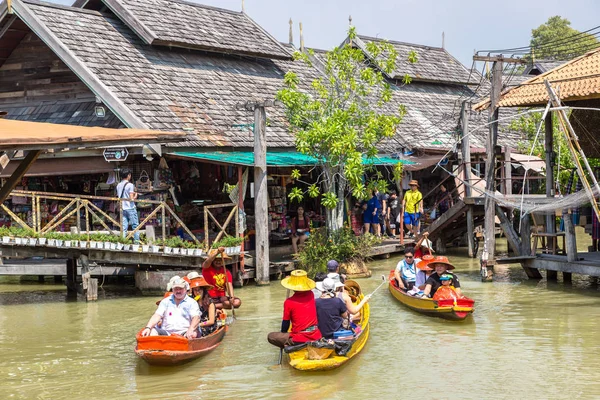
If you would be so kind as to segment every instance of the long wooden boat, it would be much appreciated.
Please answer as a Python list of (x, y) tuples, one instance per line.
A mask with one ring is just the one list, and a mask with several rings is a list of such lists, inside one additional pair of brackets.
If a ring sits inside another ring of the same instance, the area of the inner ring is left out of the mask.
[(218, 346), (223, 339), (228, 329), (228, 326), (221, 326), (214, 332), (207, 336), (195, 339), (187, 339), (181, 335), (161, 336), (153, 336), (141, 337), (143, 329), (138, 332), (136, 336), (137, 344), (135, 353), (151, 365), (175, 365), (185, 363), (204, 355)]
[(394, 278), (394, 271), (391, 271), (389, 279), (389, 289), (391, 293), (396, 299), (409, 308), (423, 314), (442, 318), (450, 320), (463, 320), (473, 313), (474, 309), (474, 300), (466, 297), (455, 301), (454, 299), (434, 300), (430, 298), (422, 298), (411, 296), (398, 288)]
[[(321, 371), (334, 369), (344, 364), (361, 351), (365, 345), (369, 336), (369, 328), (370, 308), (368, 302), (363, 307), (361, 311), (361, 318), (358, 324), (361, 328), (361, 332), (355, 335), (355, 339), (350, 350), (346, 354), (346, 356), (337, 356), (334, 351), (328, 358), (319, 360), (309, 359), (309, 351), (307, 347), (294, 352), (288, 353), (290, 360), (290, 365), (297, 370), (308, 371)], [(363, 299), (364, 295), (362, 293), (357, 296), (356, 305)]]

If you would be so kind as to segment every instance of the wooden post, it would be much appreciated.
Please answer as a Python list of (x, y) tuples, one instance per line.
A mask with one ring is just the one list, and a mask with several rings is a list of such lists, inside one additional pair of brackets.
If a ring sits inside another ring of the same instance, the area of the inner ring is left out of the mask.
[(529, 213), (522, 219), (521, 224), (521, 230), (520, 234), (521, 240), (521, 255), (527, 255), (531, 254), (531, 223)]
[(577, 250), (575, 230), (571, 210), (568, 210), (568, 212), (563, 212), (563, 216), (565, 233), (565, 241), (567, 260), (568, 262), (572, 262), (577, 260)]
[[(553, 155), (553, 136), (552, 113), (550, 110), (545, 117), (545, 151), (546, 173), (546, 197), (554, 197), (555, 192), (554, 187), (554, 181), (552, 161)], [(550, 213), (546, 215), (546, 233), (556, 233), (556, 217), (554, 213)], [(549, 240), (551, 243), (552, 248), (549, 252), (553, 253), (556, 251), (554, 241)]]
[[(495, 193), (495, 165), (496, 167), (495, 149), (497, 141), (498, 125), (497, 119), (499, 111), (497, 105), (499, 101), (502, 87), (502, 73), (503, 61), (500, 59), (493, 62), (492, 88), (490, 97), (491, 103), (489, 114), (489, 119), (490, 125), (486, 148), (487, 152), (486, 169), (486, 190), (490, 193)], [(486, 195), (485, 200), (485, 215), (484, 226), (487, 255), (487, 278), (482, 278), (483, 281), (491, 281), (493, 276), (493, 267), (495, 255), (495, 202), (492, 196)]]
[(558, 275), (557, 271), (550, 270), (546, 270), (546, 277), (547, 281), (551, 281), (556, 282), (557, 280)]
[(504, 182), (504, 187), (505, 189), (504, 194), (508, 195), (512, 195), (512, 179), (511, 156), (511, 148), (508, 146), (506, 146), (504, 156), (505, 154), (505, 168), (504, 173), (505, 177)]
[[(234, 277), (234, 285), (241, 287), (243, 285), (243, 281), (241, 271), (244, 271), (245, 262), (244, 257), (245, 246), (244, 241), (241, 243), (241, 247), (239, 259), (239, 272), (236, 267), (234, 270), (236, 273)], [(243, 168), (240, 166), (238, 166), (238, 183), (239, 187), (238, 194), (238, 216), (240, 211), (244, 213), (244, 200), (245, 194), (243, 182)], [(244, 231), (238, 233), (242, 237), (244, 237)], [(291, 18), (290, 20), (290, 31), (291, 29)], [(239, 224), (239, 216), (238, 218), (238, 226)]]
[(254, 111), (254, 166), (255, 222), (256, 240), (255, 263), (256, 272), (255, 279), (257, 285), (265, 285), (269, 284), (269, 269), (270, 265), (269, 254), (269, 233), (267, 179), (267, 171), (266, 154), (267, 150), (266, 135), (266, 113), (265, 108), (282, 104), (271, 100), (263, 101), (249, 101), (235, 106), (239, 109), (242, 108), (250, 111)]
[(265, 107), (258, 105), (254, 111), (254, 179), (255, 201), (255, 220), (256, 242), (256, 281), (258, 285), (262, 285), (269, 284), (269, 231), (268, 208), (267, 177), (266, 152), (266, 116)]
[(462, 105), (461, 114), (462, 129), (461, 132), (461, 152), (463, 164), (463, 179), (465, 183), (465, 197), (471, 197), (472, 194), (470, 185), (471, 183), (471, 157), (470, 148), (469, 127), (469, 119), (471, 104), (470, 102), (464, 101)]
[(77, 296), (77, 258), (69, 258), (66, 262), (66, 277), (67, 295), (68, 297)]
[(467, 221), (467, 236), (468, 252), (468, 256), (472, 258), (476, 257), (475, 250), (474, 252), (475, 246), (474, 228), (474, 224), (473, 211), (472, 206), (468, 206), (466, 215)]
[(10, 194), (15, 187), (22, 179), (33, 163), (38, 157), (41, 153), (42, 150), (32, 150), (28, 152), (28, 153), (5, 183), (0, 190), (0, 204), (3, 204), (6, 199)]
[(80, 219), (81, 221), (81, 199), (79, 198), (77, 198), (76, 218), (77, 218), (76, 225), (76, 230), (77, 234), (81, 234)]

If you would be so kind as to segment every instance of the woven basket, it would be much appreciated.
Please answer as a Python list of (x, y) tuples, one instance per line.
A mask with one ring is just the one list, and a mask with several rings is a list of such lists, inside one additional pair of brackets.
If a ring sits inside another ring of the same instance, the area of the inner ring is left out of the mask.
[(311, 360), (320, 360), (327, 359), (332, 354), (334, 349), (324, 348), (316, 348), (309, 345), (307, 347), (308, 359)]

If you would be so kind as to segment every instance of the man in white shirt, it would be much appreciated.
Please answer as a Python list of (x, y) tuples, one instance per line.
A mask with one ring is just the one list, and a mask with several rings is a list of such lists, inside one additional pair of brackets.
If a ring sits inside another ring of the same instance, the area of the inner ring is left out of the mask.
[[(122, 201), (123, 215), (122, 221), (123, 227), (123, 232), (124, 238), (127, 234), (128, 225), (134, 230), (138, 227), (139, 223), (138, 215), (135, 203), (134, 201)], [(134, 186), (131, 182), (132, 174), (128, 168), (124, 168), (121, 172), (123, 179), (117, 186), (116, 191), (119, 198), (124, 199), (135, 200), (139, 197), (135, 190)], [(134, 241), (138, 244), (140, 235), (138, 230), (134, 235)]]
[[(172, 278), (171, 283), (173, 294), (163, 299), (160, 303), (156, 311), (148, 322), (142, 333), (142, 336), (170, 335), (172, 333), (179, 334), (189, 339), (196, 338), (198, 333), (197, 329), (200, 321), (200, 311), (198, 303), (186, 294), (189, 288), (188, 282), (177, 276)], [(155, 326), (162, 320), (162, 324), (160, 328)]]

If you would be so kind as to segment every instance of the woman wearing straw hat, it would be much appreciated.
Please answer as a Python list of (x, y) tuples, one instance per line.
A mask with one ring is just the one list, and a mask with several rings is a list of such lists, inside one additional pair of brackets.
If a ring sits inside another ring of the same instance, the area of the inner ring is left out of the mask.
[(219, 247), (218, 249), (210, 251), (208, 257), (204, 262), (202, 266), (202, 275), (208, 284), (213, 286), (209, 293), (214, 302), (217, 309), (231, 309), (231, 303), (236, 308), (240, 308), (241, 300), (234, 296), (232, 280), (232, 276), (225, 266), (225, 260), (229, 260), (232, 258), (224, 253), (225, 247)]
[(419, 190), (419, 184), (417, 180), (411, 180), (409, 183), (410, 190), (406, 191), (404, 197), (402, 207), (404, 211), (403, 218), (404, 216), (404, 224), (407, 228), (409, 232), (409, 237), (415, 237), (418, 233), (418, 228), (420, 216), (423, 212), (423, 196)]
[[(322, 336), (318, 326), (316, 307), (315, 299), (312, 290), (316, 286), (314, 281), (308, 278), (306, 271), (300, 270), (293, 270), (291, 275), (283, 279), (280, 283), (286, 288), (295, 292), (293, 295), (285, 300), (283, 316), (280, 332), (272, 332), (268, 334), (268, 340), (271, 344), (280, 348), (294, 344), (303, 343), (319, 340)], [(291, 332), (288, 332), (290, 328), (290, 323), (292, 328)]]
[(436, 271), (430, 275), (425, 284), (425, 288), (423, 294), (424, 297), (428, 297), (433, 296), (438, 289), (442, 286), (442, 282), (440, 278), (442, 275), (447, 274), (451, 275), (453, 283), (456, 293), (460, 296), (462, 296), (459, 280), (456, 275), (446, 271), (456, 269), (449, 261), (447, 257), (443, 256), (437, 256), (427, 265), (431, 267)]
[(217, 327), (216, 320), (216, 307), (208, 292), (213, 286), (206, 282), (205, 278), (200, 275), (192, 279), (190, 285), (192, 293), (192, 296), (198, 303), (200, 311), (200, 317), (199, 330), (202, 336), (206, 336), (215, 331)]

